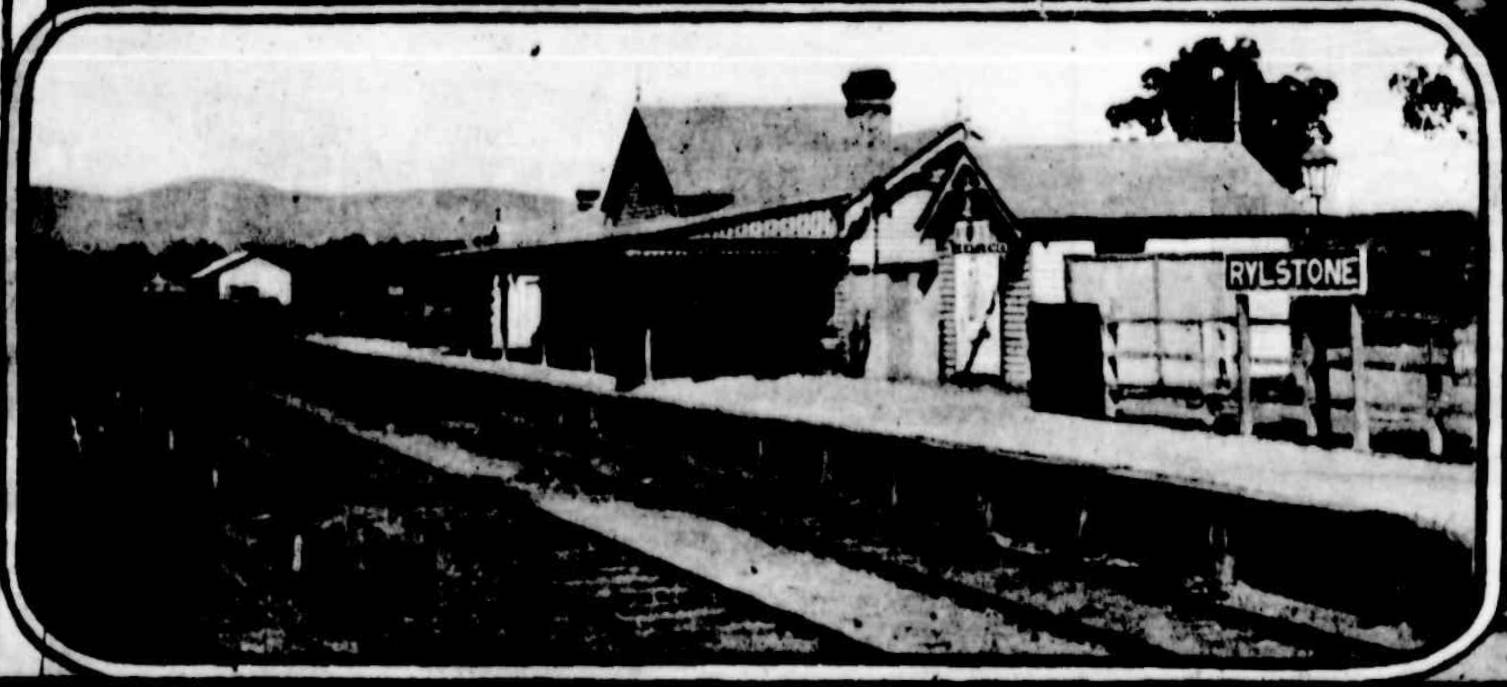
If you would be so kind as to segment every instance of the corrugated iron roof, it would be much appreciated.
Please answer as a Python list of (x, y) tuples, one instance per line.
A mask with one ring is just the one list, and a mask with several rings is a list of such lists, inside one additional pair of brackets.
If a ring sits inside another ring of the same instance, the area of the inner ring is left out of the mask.
[(642, 107), (638, 110), (677, 196), (731, 193), (733, 206), (744, 209), (771, 207), (817, 198), (854, 193), (863, 189), (873, 178), (887, 172), (936, 135), (937, 129), (890, 135), (887, 121), (879, 120), (873, 146), (857, 120), (848, 117), (843, 105), (719, 105), (682, 107)]
[(973, 149), (975, 154), (1008, 206), (1022, 218), (1099, 218), (1307, 214), (1307, 207), (1280, 185), (1240, 144), (1179, 142), (1110, 142), (1093, 144), (1013, 145)]
[[(480, 254), (524, 248), (537, 248), (618, 240), (633, 237), (663, 236), (670, 232), (679, 231), (706, 237), (703, 232), (714, 232), (747, 223), (767, 222), (795, 215), (829, 211), (845, 199), (842, 195), (825, 198), (817, 198), (764, 208), (733, 207), (689, 217), (664, 216), (611, 226), (600, 211), (592, 210), (568, 218), (552, 230), (529, 238), (505, 242), (495, 246), (468, 248), (450, 252), (445, 256)], [(790, 237), (787, 232), (761, 236), (756, 229), (752, 235), (741, 235), (730, 238), (829, 238), (836, 234), (835, 230), (818, 235)]]
[[(735, 208), (771, 207), (817, 197), (857, 193), (873, 178), (886, 173), (941, 132), (941, 128), (876, 137), (877, 146), (868, 146), (857, 121), (848, 117), (842, 105), (642, 107), (639, 112), (677, 196), (732, 193)], [(1301, 214), (1306, 206), (1280, 185), (1240, 144), (1183, 142), (1108, 142), (1089, 144), (970, 146), (1008, 204), (1021, 217), (1127, 217)]]
[[(889, 173), (954, 126), (891, 134), (884, 120), (873, 147), (857, 121), (848, 117), (842, 105), (714, 105), (681, 107), (639, 107), (637, 112), (677, 197), (730, 194), (733, 202), (699, 214), (631, 219), (612, 225), (598, 208), (582, 213), (569, 213), (549, 231), (504, 242), (502, 248), (586, 242), (606, 238), (646, 234), (810, 202), (857, 196), (875, 179)], [(1021, 218), (1103, 218), (1306, 214), (1307, 207), (1277, 183), (1241, 145), (1225, 143), (1151, 142), (985, 146), (966, 141), (1010, 209)]]

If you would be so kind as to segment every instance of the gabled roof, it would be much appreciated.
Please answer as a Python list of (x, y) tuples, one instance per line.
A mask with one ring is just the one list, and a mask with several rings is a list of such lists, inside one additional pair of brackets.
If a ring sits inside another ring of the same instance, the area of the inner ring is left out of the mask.
[(190, 279), (198, 279), (212, 276), (258, 258), (247, 251), (241, 250), (232, 253), (211, 263), (197, 272), (191, 275)]
[[(552, 233), (480, 251), (608, 241), (678, 231), (699, 232), (777, 212), (830, 203), (835, 212), (870, 198), (873, 191), (888, 190), (932, 164), (955, 145), (985, 173), (980, 179), (1009, 225), (1019, 219), (1201, 217), (1310, 214), (1306, 206), (1274, 181), (1243, 147), (1235, 144), (1178, 142), (981, 146), (962, 124), (896, 135), (872, 154), (845, 153), (828, 138), (803, 136), (817, 130), (809, 124), (843, 112), (840, 107), (816, 116), (825, 106), (770, 108), (731, 107), (647, 108), (652, 112), (680, 112), (678, 123), (660, 121), (655, 149), (672, 160), (677, 194), (744, 189), (734, 205), (692, 215), (654, 217), (611, 226), (600, 209), (569, 216)], [(781, 130), (773, 112), (796, 112), (799, 122)], [(734, 125), (726, 125), (730, 110), (769, 110), (756, 117), (733, 117)], [(764, 126), (786, 134), (763, 141)], [(680, 139), (679, 154), (662, 153)], [(812, 162), (785, 168), (784, 163), (798, 160)], [(698, 121), (711, 133), (698, 134)]]
[(842, 104), (826, 105), (726, 105), (679, 107), (642, 107), (637, 110), (676, 197), (731, 194), (732, 207), (750, 209), (776, 206), (817, 198), (854, 193), (895, 166), (939, 133), (935, 130), (892, 135), (885, 132), (875, 138), (876, 145), (869, 145), (857, 120), (849, 118)]
[(1105, 218), (1307, 214), (1307, 207), (1274, 180), (1240, 143), (1155, 142), (1039, 145), (1010, 145), (974, 149), (978, 159), (1011, 209), (1022, 218)]
[(816, 201), (856, 204), (908, 177), (939, 152), (957, 142), (983, 173), (979, 181), (995, 193), (999, 213), (1012, 222), (1016, 219), (1202, 217), (1307, 214), (1307, 208), (1285, 189), (1239, 144), (1174, 142), (981, 146), (962, 122), (936, 129), (890, 134), (888, 118), (852, 118), (843, 105), (705, 105), (678, 107), (646, 106), (633, 109), (598, 214), (592, 213), (592, 222), (568, 221), (537, 244), (565, 243), (703, 225), (703, 220), (741, 218)]
[[(733, 208), (741, 210), (772, 207), (820, 197), (861, 193), (872, 180), (889, 172), (947, 129), (935, 129), (879, 136), (877, 146), (866, 146), (857, 122), (848, 117), (842, 105), (641, 107), (637, 111), (676, 197), (730, 193)], [(1240, 143), (1162, 142), (981, 146), (969, 140), (969, 146), (1008, 206), (1023, 218), (1205, 216), (1306, 214), (1308, 208), (1272, 178)]]
[[(920, 215), (918, 227), (935, 224), (943, 207), (954, 213), (969, 203), (979, 203), (980, 216), (990, 216), (1001, 221), (993, 227), (1001, 239), (1018, 234), (1017, 217), (999, 193), (968, 146), (968, 142), (977, 136), (960, 122), (948, 126), (930, 137), (906, 159), (875, 179), (874, 183), (849, 197), (845, 210), (868, 205), (863, 212), (864, 217), (874, 210), (873, 205), (887, 206), (896, 196), (918, 188), (928, 188), (934, 191)], [(845, 236), (856, 238), (867, 230), (867, 222), (859, 221), (849, 226)]]

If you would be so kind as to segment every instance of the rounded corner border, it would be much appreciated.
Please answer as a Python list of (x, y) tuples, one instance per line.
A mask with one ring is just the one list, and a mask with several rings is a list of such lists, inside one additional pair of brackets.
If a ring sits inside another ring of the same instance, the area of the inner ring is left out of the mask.
[(692, 21), (710, 14), (773, 15), (793, 21), (823, 21), (825, 14), (868, 16), (904, 22), (917, 15), (963, 14), (985, 21), (1026, 21), (1025, 17), (1062, 21), (1106, 22), (1092, 17), (1146, 14), (1188, 17), (1188, 21), (1263, 23), (1263, 13), (1334, 15), (1373, 13), (1419, 26), (1440, 37), (1463, 58), (1477, 101), (1482, 218), (1487, 230), (1488, 415), (1478, 475), (1478, 542), (1485, 588), (1476, 618), (1459, 636), (1424, 657), (1396, 664), (1338, 669), (1259, 669), (1100, 667), (991, 668), (940, 666), (744, 666), (740, 665), (534, 668), (522, 667), (419, 669), (422, 676), (668, 679), (1087, 679), (1091, 680), (1236, 679), (1248, 680), (1295, 679), (1342, 681), (1433, 675), (1462, 660), (1489, 637), (1492, 626), (1504, 613), (1503, 576), (1502, 414), (1503, 186), (1500, 92), (1490, 64), (1478, 44), (1450, 13), (1419, 0), (1139, 0), (1108, 4), (1083, 0), (922, 4), (778, 3), (753, 5), (685, 4), (390, 5), (310, 6), (284, 5), (88, 5), (61, 10), (48, 6), (14, 42), (3, 66), (9, 75), (6, 120), (6, 230), (7, 410), (3, 584), (3, 595), (20, 634), (46, 659), (74, 672), (161, 677), (261, 676), (414, 677), (415, 668), (395, 666), (153, 665), (116, 663), (86, 655), (51, 638), (22, 598), (14, 565), (16, 428), (15, 275), (16, 204), (24, 165), (18, 135), (29, 130), (30, 105), (36, 77), (53, 45), (70, 31), (86, 26), (190, 18), (190, 23), (209, 24), (233, 20), (245, 23), (322, 18), (333, 23), (357, 24), (367, 20), (422, 23), (434, 12), (461, 15), (477, 23), (542, 15), (640, 22)]

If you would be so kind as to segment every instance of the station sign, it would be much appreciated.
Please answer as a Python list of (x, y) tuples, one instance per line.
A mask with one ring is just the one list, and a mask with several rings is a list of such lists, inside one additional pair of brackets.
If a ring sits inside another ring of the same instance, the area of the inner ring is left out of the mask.
[(1362, 247), (1346, 251), (1287, 253), (1226, 254), (1224, 263), (1225, 285), (1228, 290), (1238, 292), (1260, 291), (1312, 295), (1360, 295), (1366, 292), (1368, 282), (1366, 252)]

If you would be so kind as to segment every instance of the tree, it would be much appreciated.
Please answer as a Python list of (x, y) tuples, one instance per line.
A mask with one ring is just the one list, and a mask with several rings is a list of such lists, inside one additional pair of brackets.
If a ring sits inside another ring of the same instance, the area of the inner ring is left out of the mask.
[(1234, 142), (1238, 137), (1279, 183), (1294, 191), (1302, 185), (1301, 158), (1315, 143), (1329, 143), (1333, 138), (1325, 120), (1329, 106), (1339, 94), (1336, 84), (1304, 67), (1273, 82), (1268, 82), (1259, 69), (1260, 48), (1254, 40), (1241, 37), (1228, 47), (1219, 37), (1207, 37), (1179, 50), (1177, 57), (1165, 67), (1152, 67), (1141, 75), (1142, 94), (1110, 106), (1104, 114), (1113, 127), (1140, 126), (1148, 136), (1156, 137), (1169, 128), (1180, 141)]
[(1388, 81), (1388, 88), (1404, 98), (1401, 109), (1404, 126), (1411, 130), (1418, 131), (1429, 137), (1452, 127), (1462, 140), (1469, 138), (1470, 131), (1468, 118), (1474, 114), (1474, 108), (1462, 95), (1454, 80), (1440, 68), (1431, 69), (1416, 63), (1409, 63), (1405, 68), (1391, 75)]

